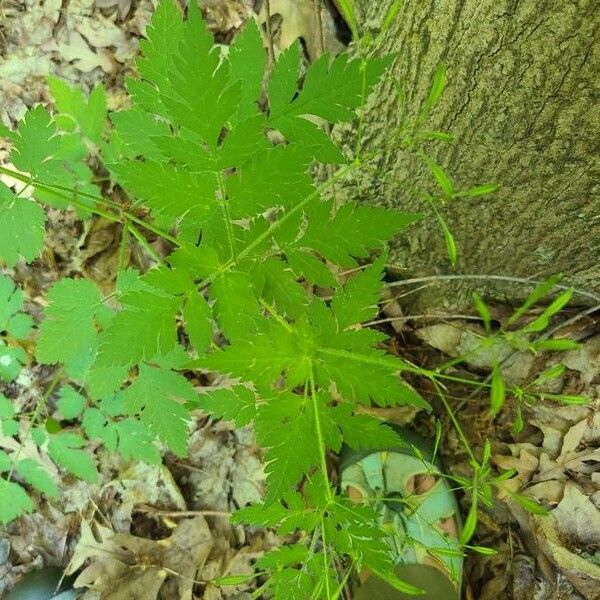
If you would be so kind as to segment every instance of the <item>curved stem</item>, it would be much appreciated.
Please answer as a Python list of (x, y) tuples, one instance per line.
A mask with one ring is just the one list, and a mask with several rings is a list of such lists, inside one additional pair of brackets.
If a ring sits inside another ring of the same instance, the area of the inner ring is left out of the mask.
[[(438, 281), (465, 280), (485, 280), (500, 281), (535, 286), (539, 285), (542, 281), (524, 278), (510, 276), (487, 274), (458, 274), (454, 275), (438, 275), (419, 277), (386, 283), (384, 287), (398, 287), (421, 283), (434, 283)], [(552, 288), (558, 290), (566, 290), (573, 289), (574, 293), (594, 300), (600, 304), (600, 296), (588, 291), (564, 285), (556, 284)], [(393, 265), (387, 265), (385, 266), (392, 269), (397, 268)]]
[[(111, 201), (99, 196), (57, 184), (49, 184), (37, 181), (32, 178), (17, 171), (0, 166), (0, 174), (4, 174), (36, 188), (39, 188), (54, 194), (58, 198), (65, 201), (69, 204), (88, 211), (116, 222), (122, 223), (126, 219), (165, 239), (178, 246), (181, 244), (175, 237), (129, 212), (123, 209), (121, 205), (115, 202)], [(90, 199), (111, 209), (118, 211), (118, 215), (109, 212), (97, 207), (91, 207), (87, 204), (78, 201), (70, 195), (66, 195), (67, 192), (71, 194), (75, 191), (81, 197)]]

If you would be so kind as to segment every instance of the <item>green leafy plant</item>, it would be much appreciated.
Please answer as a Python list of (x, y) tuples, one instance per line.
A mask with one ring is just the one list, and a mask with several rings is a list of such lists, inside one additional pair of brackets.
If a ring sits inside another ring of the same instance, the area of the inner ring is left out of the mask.
[[(103, 139), (106, 105), (100, 88), (88, 98), (58, 80), (50, 80), (58, 111), (55, 119), (40, 105), (28, 113), (15, 132), (3, 132), (13, 144), (11, 159), (26, 186), (19, 195), (3, 185), (1, 217), (12, 222), (2, 255), (7, 264), (35, 258), (42, 248), (45, 204), (99, 214), (123, 222), (123, 238), (135, 237), (159, 263), (144, 274), (125, 268), (119, 275), (115, 294), (105, 299), (91, 280), (62, 279), (49, 290), (35, 355), (40, 363), (61, 365), (55, 385), (66, 375), (84, 389), (61, 386), (57, 403), (59, 420), (40, 428), (47, 398), (40, 402), (25, 431), (16, 428), (9, 402), (3, 401), (3, 433), (23, 444), (27, 433), (63, 470), (93, 482), (98, 478), (92, 458), (85, 450), (84, 436), (126, 456), (158, 463), (160, 444), (182, 457), (186, 452), (191, 410), (200, 408), (241, 425), (255, 421), (257, 440), (266, 448), (267, 490), (264, 505), (238, 512), (237, 521), (262, 522), (316, 540), (275, 551), (261, 560), (259, 567), (273, 572), (265, 586), (274, 592), (291, 584), (299, 598), (309, 589), (329, 599), (335, 595), (337, 557), (350, 556), (359, 566), (378, 572), (402, 590), (408, 587), (392, 575), (392, 556), (371, 508), (352, 506), (337, 494), (328, 474), (327, 451), (340, 449), (342, 442), (361, 449), (399, 442), (395, 433), (373, 417), (356, 414), (356, 406), (373, 402), (382, 406), (406, 403), (428, 406), (398, 375), (403, 364), (376, 347), (386, 336), (359, 326), (376, 315), (384, 268), (383, 244), (420, 217), (349, 202), (337, 208), (314, 184), (308, 172), (314, 160), (341, 165), (337, 178), (354, 168), (314, 120), (350, 121), (392, 59), (354, 60), (323, 56), (309, 68), (300, 87), (300, 44), (284, 52), (270, 74), (267, 86), (268, 111), (258, 109), (266, 60), (260, 33), (252, 21), (224, 56), (207, 31), (193, 2), (186, 21), (169, 0), (163, 1), (155, 13), (138, 64), (140, 78), (127, 81), (133, 107), (113, 115), (108, 142)], [(0, 511), (3, 522), (33, 507), (21, 485), (30, 485), (47, 494), (57, 491), (22, 464), (18, 451), (2, 454), (2, 491), (21, 500)], [(84, 160), (90, 151), (96, 154), (130, 199), (128, 209), (98, 194)], [(31, 327), (18, 317), (22, 295), (5, 279), (6, 293), (13, 297), (7, 332), (18, 337)], [(221, 372), (223, 386), (197, 390), (184, 373)], [(332, 265), (354, 270), (375, 251), (381, 257), (342, 283)], [(152, 250), (147, 234), (161, 237), (173, 246), (164, 260)], [(330, 302), (310, 292), (314, 284), (331, 289)], [(222, 348), (215, 344), (215, 330), (221, 330), (227, 342)], [(270, 131), (280, 131), (286, 143), (270, 142)], [(25, 362), (24, 350), (15, 345), (16, 361)], [(63, 422), (81, 419), (73, 429)], [(298, 440), (308, 441), (299, 453)]]
[[(534, 354), (545, 351), (562, 352), (579, 349), (579, 344), (571, 339), (553, 338), (548, 331), (552, 317), (568, 304), (573, 295), (573, 289), (565, 288), (531, 320), (523, 323), (523, 317), (535, 306), (551, 294), (562, 277), (558, 274), (539, 283), (507, 320), (503, 327), (492, 332), (490, 311), (478, 294), (473, 295), (474, 304), (485, 327), (485, 334), (480, 345), (473, 350), (474, 354), (483, 347), (498, 349), (498, 359), (494, 365), (491, 376), (490, 397), (490, 413), (493, 417), (505, 406), (507, 391), (516, 399), (516, 416), (513, 429), (519, 433), (523, 427), (522, 404), (530, 404), (541, 399), (546, 399), (567, 404), (587, 404), (590, 398), (578, 395), (551, 393), (544, 391), (544, 385), (562, 375), (565, 369), (564, 365), (557, 363), (536, 377), (525, 385), (519, 386), (507, 386), (502, 373), (502, 367), (516, 352), (530, 352)], [(459, 362), (468, 358), (468, 354), (458, 358)]]
[[(298, 42), (284, 52), (265, 79), (266, 57), (260, 32), (252, 20), (227, 51), (215, 45), (193, 1), (185, 20), (171, 0), (162, 0), (154, 15), (137, 64), (140, 77), (127, 80), (131, 108), (108, 115), (102, 87), (86, 96), (56, 79), (49, 81), (57, 111), (54, 117), (41, 105), (30, 110), (14, 131), (0, 131), (12, 144), (10, 159), (14, 167), (0, 170), (23, 184), (18, 190), (0, 183), (0, 256), (9, 267), (40, 255), (44, 238), (45, 206), (76, 209), (83, 219), (93, 214), (121, 223), (122, 241), (115, 291), (105, 297), (91, 280), (64, 278), (50, 288), (34, 351), (39, 364), (57, 365), (53, 380), (30, 414), (18, 414), (10, 400), (0, 394), (0, 522), (6, 522), (34, 508), (26, 489), (56, 497), (59, 470), (94, 483), (99, 476), (87, 442), (132, 459), (159, 464), (162, 449), (185, 456), (192, 411), (200, 409), (243, 426), (253, 421), (258, 442), (266, 449), (267, 486), (263, 504), (242, 508), (233, 518), (235, 522), (272, 527), (295, 542), (266, 554), (257, 564), (260, 574), (269, 574), (259, 589), (280, 598), (337, 598), (352, 568), (371, 570), (401, 591), (418, 591), (395, 577), (393, 554), (371, 506), (353, 504), (336, 493), (327, 456), (347, 445), (360, 451), (403, 443), (391, 428), (357, 410), (361, 405), (430, 407), (400, 376), (407, 370), (435, 379), (437, 375), (385, 354), (383, 333), (361, 326), (377, 315), (384, 273), (386, 243), (421, 217), (348, 201), (340, 205), (328, 194), (335, 180), (349, 178), (368, 156), (345, 156), (319, 124), (351, 122), (394, 57), (321, 57), (308, 68), (300, 85), (301, 50)], [(0, 278), (0, 377), (11, 382), (27, 362), (33, 320), (23, 313), (23, 294), (7, 277)], [(134, 240), (155, 264), (143, 273), (128, 264), (126, 248)], [(91, 154), (119, 191), (103, 195), (86, 161)], [(334, 176), (318, 187), (309, 173), (314, 161), (338, 166)], [(456, 196), (445, 174), (428, 163), (440, 187), (450, 196)], [(434, 105), (444, 87), (438, 76), (427, 104)], [(36, 460), (30, 446), (50, 457), (54, 470)], [(200, 386), (199, 375), (216, 380), (218, 385)], [(488, 456), (476, 467), (489, 475)], [(167, 252), (157, 250), (156, 239), (161, 239)], [(56, 404), (48, 405), (57, 389)]]

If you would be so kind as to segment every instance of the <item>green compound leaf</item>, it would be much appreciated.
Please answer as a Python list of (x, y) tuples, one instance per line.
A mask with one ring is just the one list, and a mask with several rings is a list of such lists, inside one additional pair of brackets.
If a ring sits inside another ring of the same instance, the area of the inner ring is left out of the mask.
[(268, 92), (271, 116), (284, 114), (297, 93), (300, 67), (301, 47), (299, 40), (290, 45), (290, 47), (283, 51), (273, 68), (269, 81)]
[(199, 408), (208, 412), (214, 417), (235, 422), (237, 427), (242, 427), (252, 421), (255, 417), (257, 413), (257, 404), (256, 394), (249, 389), (243, 386), (234, 386), (236, 387), (212, 390), (210, 389), (198, 396), (193, 403), (193, 408)]
[(12, 402), (8, 399), (0, 391), (0, 419), (12, 417), (15, 413), (15, 409)]
[(13, 464), (11, 459), (10, 456), (3, 451), (0, 450), (0, 473), (9, 472), (11, 469)]
[[(100, 410), (93, 408), (84, 411), (82, 423), (85, 432), (89, 439), (100, 440), (110, 452), (116, 452), (126, 459), (141, 461), (155, 465), (161, 464), (161, 453), (156, 445), (156, 436), (149, 430), (147, 426), (135, 418), (122, 418), (118, 420), (112, 420)], [(126, 408), (120, 404), (116, 409), (117, 415), (122, 415)], [(102, 403), (102, 409), (106, 410), (108, 405), (106, 401)]]
[(49, 76), (48, 81), (51, 92), (54, 98), (56, 107), (60, 113), (56, 118), (56, 122), (63, 131), (75, 132), (87, 138), (96, 145), (101, 145), (107, 110), (104, 86), (100, 85), (93, 89), (87, 100), (80, 88), (70, 86), (57, 77)]
[(82, 427), (89, 440), (101, 440), (108, 450), (115, 452), (117, 448), (117, 436), (115, 427), (111, 420), (100, 410), (96, 408), (89, 408), (84, 411), (82, 418)]
[(25, 338), (30, 333), (33, 322), (30, 316), (21, 312), (24, 303), (23, 292), (15, 286), (12, 280), (8, 277), (0, 275), (0, 332), (5, 332), (18, 339)]
[(301, 337), (292, 329), (270, 320), (266, 320), (261, 324), (261, 328), (250, 335), (237, 339), (227, 348), (212, 353), (195, 361), (191, 366), (216, 370), (253, 383), (257, 387), (269, 393), (273, 383), (286, 373), (289, 387), (307, 379), (309, 360)]
[(337, 321), (339, 329), (343, 330), (350, 326), (363, 323), (375, 317), (378, 312), (378, 305), (381, 295), (384, 266), (387, 256), (384, 252), (381, 257), (372, 265), (362, 270), (358, 274), (351, 278), (347, 284), (335, 293), (331, 303), (331, 307)]
[(26, 482), (45, 495), (55, 498), (59, 496), (59, 491), (55, 482), (39, 463), (33, 459), (25, 458), (18, 462), (16, 469), (19, 474)]
[(96, 286), (88, 280), (63, 279), (50, 288), (47, 296), (49, 303), (45, 310), (45, 320), (41, 323), (36, 356), (40, 362), (48, 364), (64, 363), (68, 373), (75, 377), (85, 372), (92, 360), (97, 345), (97, 331), (94, 317), (101, 305), (101, 295)]
[[(315, 186), (307, 171), (307, 163), (311, 161), (304, 149), (292, 145), (269, 148), (256, 154), (251, 161), (244, 164), (237, 173), (227, 179), (226, 186), (234, 218), (254, 216), (276, 206), (292, 207), (315, 192)], [(278, 177), (274, 178), (272, 173), (278, 173)]]
[(194, 290), (188, 294), (183, 311), (183, 317), (185, 325), (185, 329), (195, 350), (199, 352), (204, 352), (211, 345), (214, 333), (212, 319), (212, 310), (203, 296)]
[(121, 420), (115, 423), (114, 427), (118, 437), (118, 453), (125, 458), (135, 461), (141, 460), (149, 464), (156, 465), (161, 464), (161, 454), (159, 449), (156, 445), (155, 436), (145, 424), (135, 419), (131, 418)]
[(286, 256), (289, 264), (296, 274), (298, 278), (303, 277), (308, 281), (322, 287), (335, 287), (338, 283), (329, 268), (319, 259), (309, 252), (292, 249), (286, 252)]
[[(213, 47), (213, 38), (200, 16), (198, 6), (191, 4), (188, 18), (184, 24), (182, 38), (180, 42), (167, 72), (167, 82), (157, 82), (161, 102), (166, 110), (165, 116), (175, 124), (186, 128), (195, 133), (210, 147), (216, 147), (220, 131), (239, 106), (241, 98), (241, 82), (230, 83), (229, 62), (221, 60), (219, 47)], [(202, 56), (202, 60), (198, 60), (198, 56)]]
[(151, 209), (155, 217), (170, 225), (174, 224), (177, 220), (185, 215), (189, 218), (201, 221), (205, 219), (214, 208), (214, 200), (216, 185), (216, 180), (213, 174), (193, 174), (187, 170), (183, 170), (167, 164), (147, 160), (143, 162), (137, 161), (125, 162), (109, 166), (111, 171), (122, 186), (135, 197), (141, 200), (145, 205)]
[(264, 299), (281, 313), (292, 317), (296, 317), (304, 313), (307, 302), (307, 298), (304, 288), (296, 281), (296, 277), (292, 270), (281, 260), (274, 258), (269, 258), (258, 265), (258, 271), (264, 282), (262, 293)]
[[(17, 421), (12, 419), (16, 415), (16, 410), (12, 402), (8, 399), (0, 392), (0, 431), (7, 436), (12, 436), (17, 434), (19, 429), (19, 425)], [(5, 470), (9, 470), (12, 465), (12, 461), (5, 454), (4, 456), (9, 462), (9, 467)]]
[(5, 232), (0, 238), (0, 258), (10, 267), (14, 266), (21, 256), (26, 262), (30, 262), (39, 256), (43, 246), (46, 216), (44, 211), (36, 202), (23, 198), (18, 198), (0, 181), (0, 231)]
[(33, 503), (22, 487), (15, 483), (0, 477), (0, 524), (6, 524), (23, 514), (33, 511)]
[(262, 82), (266, 65), (266, 55), (264, 50), (262, 37), (255, 19), (250, 19), (242, 33), (236, 37), (229, 50), (231, 81), (241, 81), (241, 98), (236, 112), (230, 120), (235, 124), (256, 113), (258, 109), (257, 102), (261, 95), (262, 89)]
[(296, 247), (315, 250), (325, 258), (341, 266), (350, 268), (358, 266), (355, 258), (367, 258), (371, 250), (380, 248), (409, 225), (419, 220), (422, 215), (398, 212), (374, 206), (358, 205), (352, 202), (345, 202), (334, 214), (332, 201), (315, 203), (308, 211), (308, 225), (304, 234), (295, 244)]
[(8, 136), (14, 145), (10, 155), (12, 163), (21, 171), (27, 173), (37, 181), (32, 182), (35, 198), (64, 209), (73, 200), (76, 204), (81, 215), (85, 216), (88, 212), (87, 206), (93, 206), (93, 201), (79, 197), (75, 193), (66, 195), (62, 192), (43, 187), (35, 183), (60, 185), (75, 190), (81, 189), (87, 192), (97, 192), (96, 188), (90, 184), (92, 172), (83, 161), (86, 151), (77, 135), (59, 135), (55, 124), (47, 110), (40, 105), (27, 112), (15, 131)]
[(265, 501), (267, 505), (276, 501), (289, 490), (294, 488), (301, 478), (319, 461), (318, 443), (305, 444), (300, 450), (298, 446), (299, 440), (314, 440), (314, 415), (302, 395), (286, 394), (274, 398), (261, 408), (256, 420), (256, 434), (260, 444), (268, 448), (265, 458), (268, 490)]
[(366, 450), (375, 450), (384, 448), (403, 447), (404, 443), (399, 435), (390, 427), (386, 425), (376, 418), (365, 414), (353, 414), (349, 405), (343, 404), (331, 410), (331, 414), (341, 429), (344, 442), (352, 448), (359, 451)]
[(145, 79), (160, 88), (166, 82), (172, 63), (173, 57), (176, 53), (183, 36), (183, 20), (181, 12), (172, 0), (166, 0), (160, 2), (146, 31), (147, 39), (140, 41), (141, 54), (136, 62), (140, 75)]
[(154, 287), (147, 286), (142, 289), (131, 289), (120, 298), (123, 308), (112, 320), (106, 329), (100, 334), (98, 354), (92, 368), (92, 377), (98, 377), (103, 369), (110, 368), (126, 369), (143, 360), (151, 360), (167, 355), (177, 347), (175, 319), (182, 301), (181, 297), (172, 295)]
[(57, 403), (58, 408), (63, 417), (68, 420), (75, 419), (82, 413), (86, 403), (85, 398), (71, 386), (63, 386), (59, 391), (59, 395)]
[(18, 377), (21, 371), (22, 367), (27, 361), (27, 354), (21, 347), (12, 347), (8, 346), (0, 339), (0, 378), (6, 382), (12, 381)]
[(86, 481), (93, 483), (98, 482), (98, 474), (96, 467), (92, 458), (86, 451), (82, 449), (85, 445), (85, 441), (81, 436), (71, 433), (62, 433), (50, 436), (48, 444), (48, 454), (54, 461), (68, 472)]
[(28, 111), (16, 130), (11, 136), (13, 147), (11, 154), (11, 159), (14, 165), (21, 171), (29, 173), (36, 178), (48, 181), (48, 176), (53, 174), (58, 165), (56, 158), (61, 152), (61, 142), (55, 126), (48, 111), (39, 105)]
[(131, 110), (121, 111), (110, 114), (110, 118), (114, 126), (112, 133), (113, 141), (117, 139), (123, 145), (126, 156), (132, 158), (142, 156), (151, 161), (157, 161), (164, 160), (164, 155), (155, 143), (156, 139), (168, 136), (171, 132), (166, 122), (158, 120), (155, 116), (138, 109)]
[(248, 274), (239, 271), (225, 272), (213, 283), (209, 291), (209, 295), (214, 301), (214, 310), (216, 319), (225, 335), (231, 341), (245, 337), (256, 328), (256, 325), (260, 318), (260, 310), (254, 289), (253, 281)]
[(361, 352), (346, 350), (322, 348), (317, 351), (321, 358), (316, 364), (316, 377), (319, 385), (326, 387), (335, 382), (338, 392), (348, 401), (369, 405), (369, 400), (380, 406), (385, 407), (405, 404), (417, 406), (427, 410), (431, 409), (429, 404), (402, 382), (397, 373), (401, 368), (401, 363), (394, 361), (397, 365), (387, 364), (389, 360), (383, 351), (367, 348)]
[(192, 385), (181, 375), (164, 369), (154, 368), (141, 364), (137, 380), (123, 393), (123, 400), (129, 415), (139, 415), (142, 422), (153, 432), (178, 456), (184, 456), (187, 452), (187, 442), (189, 423), (189, 413), (183, 405), (184, 402), (193, 402), (198, 396)]
[[(306, 73), (302, 89), (295, 97), (291, 86), (293, 68), (286, 69), (285, 85), (270, 86), (271, 113), (270, 118), (272, 126), (277, 127), (280, 120), (296, 116), (314, 115), (335, 123), (354, 120), (356, 116), (356, 109), (361, 106), (394, 58), (393, 56), (372, 59), (367, 61), (351, 60), (343, 53), (332, 61), (328, 55), (324, 54), (310, 66)], [(290, 52), (290, 58), (284, 58), (292, 64), (296, 62), (296, 54), (299, 50), (295, 49)]]

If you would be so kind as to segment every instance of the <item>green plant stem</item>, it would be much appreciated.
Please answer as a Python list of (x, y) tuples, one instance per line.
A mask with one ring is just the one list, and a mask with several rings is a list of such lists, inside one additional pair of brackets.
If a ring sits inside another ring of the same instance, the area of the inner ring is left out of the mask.
[(31, 430), (35, 425), (43, 408), (45, 408), (49, 398), (60, 382), (65, 372), (65, 367), (63, 366), (56, 370), (56, 371), (41, 399), (37, 404), (27, 425), (27, 427), (21, 440), (21, 443), (13, 459), (12, 465), (6, 480), (10, 482), (16, 466), (22, 452), (23, 446), (25, 442), (29, 437)]
[(329, 578), (329, 564), (327, 549), (327, 541), (325, 531), (324, 522), (324, 518), (321, 518), (321, 531), (323, 550), (323, 568), (325, 579), (326, 596), (327, 600), (331, 600), (331, 594)]
[(220, 197), (218, 203), (220, 206), (224, 221), (227, 235), (231, 258), (231, 260), (235, 261), (235, 245), (233, 231), (231, 222), (232, 222), (231, 216), (227, 199), (227, 196), (224, 182), (222, 172), (219, 172), (217, 176)]
[(79, 196), (93, 200), (98, 203), (109, 207), (119, 212), (119, 216), (96, 207), (91, 207), (85, 203), (79, 202), (71, 196), (59, 193), (59, 191), (72, 192), (75, 190), (66, 186), (37, 182), (32, 178), (10, 169), (0, 166), (0, 172), (20, 181), (55, 194), (59, 198), (74, 206), (104, 217), (113, 221), (122, 223), (126, 219), (165, 239), (178, 246), (181, 243), (173, 236), (122, 208), (118, 203), (110, 201), (100, 196), (80, 191), (76, 191)]
[(460, 424), (454, 412), (450, 406), (440, 385), (434, 378), (430, 378), (445, 408), (461, 442), (473, 464), (479, 464), (468, 441)]
[(136, 239), (145, 250), (152, 258), (156, 262), (159, 264), (163, 264), (163, 260), (152, 247), (146, 239), (141, 233), (133, 224), (129, 223), (127, 227), (129, 231)]
[(277, 312), (274, 307), (261, 298), (259, 302), (276, 321), (289, 332), (293, 332), (293, 327), (280, 315)]
[(402, 322), (414, 320), (419, 320), (436, 319), (441, 321), (446, 320), (464, 320), (481, 321), (480, 317), (472, 315), (460, 314), (447, 314), (442, 313), (438, 314), (426, 314), (410, 315), (395, 317), (384, 318), (375, 320), (361, 324), (362, 327), (370, 327), (387, 323)]
[(232, 259), (223, 264), (219, 269), (199, 283), (201, 289), (206, 287), (222, 274), (228, 271), (240, 261), (249, 256), (252, 251), (272, 236), (275, 231), (284, 223), (297, 213), (301, 211), (313, 200), (320, 197), (321, 193), (333, 186), (336, 181), (340, 179), (358, 165), (357, 163), (351, 163), (341, 168), (327, 181), (317, 188), (310, 194), (286, 213), (279, 219), (270, 225), (268, 229), (259, 236), (238, 254), (237, 259)]
[(127, 265), (127, 254), (129, 247), (129, 222), (127, 218), (125, 218), (122, 225), (121, 240), (119, 246), (118, 267), (118, 271), (121, 272), (126, 269)]
[(360, 160), (360, 155), (362, 148), (362, 140), (365, 114), (364, 101), (366, 94), (366, 60), (362, 57), (361, 62), (362, 85), (361, 94), (363, 102), (359, 111), (357, 129), (354, 156), (355, 160)]
[[(332, 501), (333, 497), (329, 480), (326, 457), (325, 450), (325, 445), (319, 411), (317, 393), (314, 375), (314, 368), (311, 362), (309, 383), (310, 389), (310, 399), (311, 399), (315, 423), (315, 429), (317, 436), (317, 440), (319, 453), (320, 465), (325, 486), (326, 486), (326, 495), (328, 502)], [(309, 391), (305, 389), (305, 395)]]

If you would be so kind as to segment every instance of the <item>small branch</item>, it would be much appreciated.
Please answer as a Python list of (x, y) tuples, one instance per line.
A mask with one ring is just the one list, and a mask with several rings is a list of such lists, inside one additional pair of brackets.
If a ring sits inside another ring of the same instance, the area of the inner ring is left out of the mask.
[(142, 505), (134, 508), (134, 512), (140, 512), (146, 514), (158, 515), (168, 517), (182, 517), (205, 516), (230, 517), (233, 513), (227, 512), (206, 510), (194, 511), (171, 511), (163, 510), (147, 505)]
[(266, 22), (266, 27), (268, 48), (269, 58), (272, 66), (275, 64), (275, 54), (273, 40), (273, 36), (271, 20), (271, 13), (270, 0), (265, 0)]
[(318, 40), (319, 45), (318, 49), (319, 53), (319, 57), (325, 53), (325, 46), (324, 29), (322, 15), (322, 0), (313, 0), (313, 6), (315, 14), (317, 26)]
[[(537, 280), (508, 276), (498, 275), (476, 274), (466, 274), (462, 275), (458, 274), (456, 275), (437, 275), (414, 278), (391, 282), (385, 284), (386, 287), (397, 287), (421, 283), (434, 283), (438, 281), (465, 280), (483, 280), (500, 281), (535, 286), (543, 282)], [(572, 289), (574, 293), (594, 300), (600, 304), (600, 296), (588, 291), (565, 285), (555, 284), (552, 289), (561, 290), (567, 290)], [(392, 269), (397, 268), (393, 265), (385, 265)]]
[(428, 319), (451, 320), (464, 320), (481, 321), (481, 318), (477, 316), (460, 314), (421, 314), (417, 315), (413, 315), (394, 317), (387, 318), (376, 320), (362, 324), (362, 327), (369, 327), (382, 324), (400, 321), (421, 320)]
[(140, 244), (156, 263), (160, 264), (164, 263), (162, 259), (137, 228), (133, 224), (129, 223), (128, 228), (129, 232), (133, 235)]

